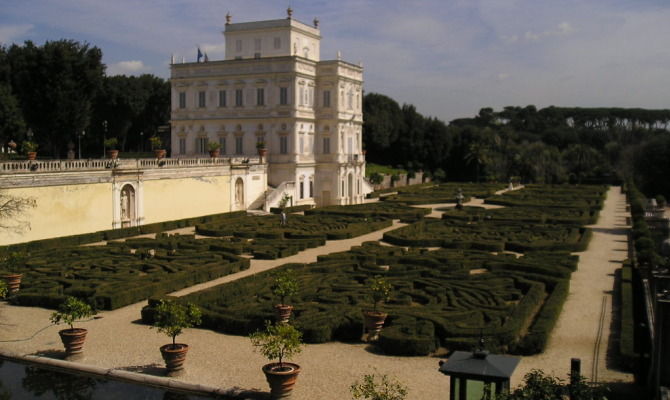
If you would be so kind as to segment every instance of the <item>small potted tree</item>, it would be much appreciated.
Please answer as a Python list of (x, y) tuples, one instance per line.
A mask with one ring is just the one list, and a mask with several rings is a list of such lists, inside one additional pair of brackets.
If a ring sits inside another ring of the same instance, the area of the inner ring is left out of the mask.
[(298, 364), (285, 362), (284, 359), (289, 359), (295, 355), (299, 354), (302, 349), (301, 334), (296, 328), (287, 323), (272, 324), (268, 321), (264, 332), (259, 331), (250, 335), (252, 345), (258, 349), (261, 354), (267, 358), (270, 362), (262, 367), (264, 373), (271, 389), (271, 399), (281, 399), (289, 397), (294, 386), (301, 369)]
[(287, 297), (297, 294), (299, 287), (293, 270), (289, 269), (278, 273), (271, 288), (274, 295), (278, 296), (280, 299), (280, 303), (274, 306), (276, 317), (278, 323), (287, 323), (291, 315), (293, 308), (291, 305), (287, 305), (285, 301)]
[(157, 159), (161, 159), (165, 157), (166, 153), (166, 150), (162, 148), (163, 144), (161, 138), (157, 136), (152, 136), (149, 140), (153, 151), (154, 151), (155, 156)]
[(88, 331), (83, 328), (74, 328), (73, 324), (75, 320), (86, 318), (95, 314), (91, 306), (81, 300), (74, 297), (67, 297), (65, 301), (60, 305), (58, 310), (52, 314), (50, 319), (52, 323), (57, 324), (63, 323), (67, 324), (71, 327), (58, 331), (66, 351), (66, 359), (74, 359), (78, 358), (82, 355), (84, 342)]
[(24, 141), (22, 144), (22, 149), (23, 151), (26, 155), (28, 160), (35, 160), (37, 155), (38, 144), (34, 142), (30, 141)]
[(104, 145), (107, 150), (107, 158), (112, 159), (117, 159), (118, 157), (119, 152), (118, 147), (118, 139), (114, 137), (104, 140)]
[(371, 341), (376, 340), (388, 315), (387, 313), (378, 310), (378, 305), (382, 302), (387, 302), (390, 298), (391, 285), (382, 276), (376, 276), (368, 281), (369, 288), (373, 302), (373, 310), (366, 310), (363, 312), (364, 316), (365, 327), (368, 333), (366, 340)]
[(263, 162), (263, 158), (267, 155), (267, 151), (266, 144), (264, 140), (259, 140), (256, 144), (256, 149), (257, 147), (258, 154), (261, 159), (261, 163)]
[(407, 388), (395, 379), (391, 379), (386, 375), (381, 375), (378, 381), (376, 374), (366, 374), (363, 378), (362, 382), (357, 381), (349, 387), (354, 400), (360, 400), (364, 399), (371, 400), (404, 400), (407, 395)]
[(172, 343), (161, 346), (160, 351), (165, 362), (168, 376), (179, 376), (183, 371), (183, 365), (189, 348), (188, 344), (176, 343), (176, 337), (182, 333), (183, 329), (190, 328), (199, 325), (201, 321), (201, 312), (198, 307), (190, 303), (185, 305), (172, 300), (161, 300), (156, 309), (155, 317), (153, 325), (161, 332), (172, 338)]
[(219, 157), (220, 153), (220, 143), (219, 143), (215, 141), (209, 141), (208, 143), (208, 147), (209, 153), (211, 158), (214, 158)]
[(4, 258), (2, 272), (0, 276), (6, 285), (9, 295), (18, 292), (20, 288), (22, 277), (23, 276), (20, 272), (21, 268), (25, 263), (25, 254), (18, 252), (9, 252), (7, 256)]
[(2, 299), (6, 298), (6, 297), (8, 293), (7, 285), (4, 280), (0, 280), (0, 298)]

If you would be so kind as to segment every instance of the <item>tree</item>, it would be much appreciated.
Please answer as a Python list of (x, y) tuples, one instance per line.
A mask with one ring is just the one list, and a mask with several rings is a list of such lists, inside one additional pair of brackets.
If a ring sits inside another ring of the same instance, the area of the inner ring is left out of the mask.
[(392, 99), (384, 95), (375, 93), (367, 93), (363, 99), (363, 114), (364, 118), (363, 129), (363, 142), (367, 152), (367, 158), (372, 162), (383, 164), (391, 164), (392, 159), (388, 153), (397, 140), (402, 128), (402, 117), (400, 106)]
[(22, 113), (19, 106), (18, 101), (12, 93), (8, 84), (0, 82), (0, 144), (5, 145), (10, 139), (19, 140), (26, 131), (26, 128)]
[(199, 308), (193, 304), (189, 303), (185, 304), (181, 304), (174, 300), (161, 300), (157, 308), (154, 322), (152, 328), (156, 327), (158, 331), (172, 338), (172, 349), (177, 348), (176, 341), (176, 337), (181, 334), (184, 329), (199, 325), (201, 322), (201, 312)]
[(369, 400), (402, 400), (406, 398), (408, 392), (406, 387), (395, 379), (391, 379), (385, 374), (380, 376), (378, 382), (376, 374), (366, 374), (363, 378), (362, 383), (357, 381), (349, 387), (354, 400), (360, 400), (364, 399)]
[(585, 378), (581, 377), (572, 383), (565, 384), (561, 379), (546, 375), (540, 370), (532, 370), (524, 376), (524, 385), (507, 394), (500, 394), (496, 395), (496, 399), (503, 400), (533, 400), (537, 399), (550, 400), (564, 400), (570, 393), (573, 400), (601, 400), (606, 398), (607, 390), (603, 385), (591, 384), (586, 383)]
[(12, 91), (18, 99), (27, 125), (35, 132), (35, 139), (42, 148), (56, 157), (65, 151), (67, 143), (75, 140), (78, 135), (88, 127), (92, 108), (92, 102), (101, 86), (104, 70), (102, 62), (102, 52), (97, 48), (71, 40), (47, 41), (43, 46), (37, 46), (30, 41), (25, 42), (23, 46), (13, 45), (9, 48), (7, 55), (10, 66)]
[(0, 191), (0, 230), (8, 230), (16, 233), (20, 233), (30, 229), (29, 221), (22, 219), (23, 215), (27, 210), (36, 206), (36, 200), (31, 197), (22, 197), (10, 195), (5, 192)]

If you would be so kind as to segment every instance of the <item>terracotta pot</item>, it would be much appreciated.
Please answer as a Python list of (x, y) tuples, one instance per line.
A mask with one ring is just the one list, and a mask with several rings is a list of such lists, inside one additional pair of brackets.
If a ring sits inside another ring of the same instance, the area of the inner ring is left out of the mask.
[(107, 150), (107, 158), (112, 159), (116, 159), (118, 158), (119, 150)]
[(9, 294), (14, 293), (19, 292), (22, 276), (22, 274), (17, 274), (9, 273), (11, 274), (6, 274), (2, 276), (2, 279), (6, 282)]
[(274, 306), (276, 317), (276, 321), (279, 323), (286, 323), (288, 322), (292, 312), (293, 308), (291, 305), (278, 304)]
[(183, 373), (183, 366), (189, 347), (187, 344), (176, 343), (174, 349), (172, 344), (167, 344), (160, 347), (161, 354), (166, 364), (166, 374), (169, 376), (177, 376)]
[(214, 158), (219, 157), (220, 153), (220, 150), (218, 149), (216, 150), (210, 150), (209, 153), (211, 158)]
[(165, 158), (166, 154), (166, 150), (164, 149), (157, 149), (155, 150), (154, 151), (155, 156), (157, 159), (161, 159)]
[(71, 329), (65, 329), (58, 332), (60, 336), (66, 351), (66, 359), (80, 358), (83, 354), (83, 347), (87, 333), (87, 330), (83, 328), (75, 328)]
[(262, 149), (257, 149), (258, 151), (258, 155), (262, 158), (264, 158), (267, 154), (268, 150), (265, 148), (260, 148)]
[(365, 327), (368, 333), (367, 338), (368, 341), (376, 340), (383, 326), (388, 314), (383, 312), (377, 311), (368, 311), (363, 312), (364, 317), (364, 321)]
[(27, 159), (30, 160), (36, 160), (37, 154), (37, 152), (27, 152)]
[(281, 368), (279, 363), (272, 363), (264, 365), (262, 369), (265, 375), (271, 390), (271, 399), (284, 399), (289, 398), (301, 369), (298, 364), (283, 362)]

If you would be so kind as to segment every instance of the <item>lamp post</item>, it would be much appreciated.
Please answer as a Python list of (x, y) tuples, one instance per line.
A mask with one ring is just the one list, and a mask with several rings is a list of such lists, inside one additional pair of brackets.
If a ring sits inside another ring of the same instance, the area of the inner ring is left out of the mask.
[(82, 130), (81, 134), (79, 135), (78, 136), (78, 158), (80, 159), (82, 158), (81, 151), (81, 139), (84, 135), (85, 137), (85, 130)]
[(103, 120), (102, 124), (103, 128), (103, 152), (102, 157), (104, 158), (106, 153), (106, 149), (105, 145), (106, 137), (107, 132), (108, 124), (107, 120)]
[(140, 152), (143, 152), (144, 148), (143, 135), (143, 131), (141, 131), (140, 134)]

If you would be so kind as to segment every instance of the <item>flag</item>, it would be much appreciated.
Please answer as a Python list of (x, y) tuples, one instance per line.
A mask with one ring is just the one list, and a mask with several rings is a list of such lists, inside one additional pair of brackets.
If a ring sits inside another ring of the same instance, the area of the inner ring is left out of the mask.
[(197, 49), (197, 62), (200, 62), (200, 60), (203, 56), (203, 55), (199, 47)]
[(207, 53), (205, 51), (204, 56), (204, 62), (208, 62), (209, 61)]

